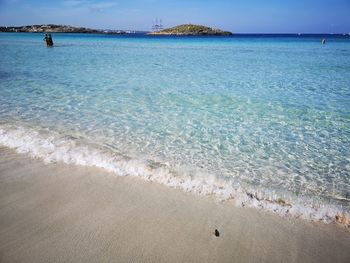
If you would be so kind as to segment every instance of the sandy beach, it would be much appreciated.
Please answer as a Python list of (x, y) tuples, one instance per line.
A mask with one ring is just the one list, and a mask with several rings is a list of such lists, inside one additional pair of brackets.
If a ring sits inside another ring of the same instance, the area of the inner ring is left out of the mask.
[[(6, 148), (0, 148), (0, 262), (350, 262), (350, 230), (334, 224), (313, 223), (298, 219), (285, 218), (248, 208), (237, 208), (230, 202), (220, 203), (214, 199), (199, 197), (136, 178), (117, 176), (99, 169), (59, 164), (44, 164), (41, 160), (33, 159)], [(217, 238), (213, 232), (217, 228), (221, 235)]]

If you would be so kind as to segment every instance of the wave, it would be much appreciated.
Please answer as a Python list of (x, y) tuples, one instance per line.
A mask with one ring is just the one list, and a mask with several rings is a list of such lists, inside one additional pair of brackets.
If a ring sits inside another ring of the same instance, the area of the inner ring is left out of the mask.
[(0, 124), (0, 145), (15, 149), (18, 153), (27, 154), (34, 158), (41, 158), (45, 163), (62, 162), (68, 164), (99, 167), (120, 176), (134, 176), (139, 177), (147, 181), (156, 182), (170, 187), (205, 196), (213, 196), (223, 201), (233, 199), (236, 205), (242, 207), (252, 207), (276, 213), (282, 216), (292, 216), (314, 221), (321, 221), (325, 223), (336, 222), (350, 228), (350, 213), (342, 206), (324, 202), (317, 202), (311, 198), (302, 197), (288, 198), (282, 197), (274, 192), (268, 192), (248, 187), (244, 187), (239, 184), (227, 179), (223, 180), (212, 175), (206, 174), (198, 170), (188, 169), (166, 163), (162, 163), (151, 160), (135, 159), (103, 146), (93, 144), (81, 138), (44, 129), (31, 128), (20, 125)]

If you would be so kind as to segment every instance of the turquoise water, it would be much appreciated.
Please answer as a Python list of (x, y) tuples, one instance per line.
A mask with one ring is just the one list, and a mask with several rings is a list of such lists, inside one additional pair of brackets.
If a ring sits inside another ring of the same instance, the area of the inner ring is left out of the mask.
[(259, 207), (285, 214), (293, 214), (313, 219), (329, 220), (337, 213), (350, 212), (350, 37), (329, 38), (326, 45), (320, 45), (321, 37), (280, 37), (244, 36), (229, 38), (116, 37), (80, 34), (53, 34), (55, 47), (45, 48), (41, 34), (13, 34), (1, 33), (0, 38), (0, 143), (49, 162), (63, 162), (97, 166), (120, 175), (134, 175), (188, 191), (206, 195), (214, 195), (222, 199), (234, 199), (238, 205)]

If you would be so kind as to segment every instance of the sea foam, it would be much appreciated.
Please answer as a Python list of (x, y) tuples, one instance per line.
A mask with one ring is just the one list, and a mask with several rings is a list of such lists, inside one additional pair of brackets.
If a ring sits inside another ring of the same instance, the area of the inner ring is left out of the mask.
[(188, 169), (167, 163), (161, 163), (146, 159), (138, 160), (112, 151), (106, 147), (92, 144), (85, 141), (80, 141), (76, 138), (56, 132), (8, 124), (0, 125), (0, 145), (15, 149), (18, 153), (27, 154), (34, 158), (40, 158), (46, 163), (62, 162), (62, 163), (86, 166), (94, 166), (115, 174), (119, 176), (137, 176), (147, 181), (156, 182), (170, 187), (176, 188), (199, 195), (212, 196), (222, 201), (233, 199), (236, 205), (242, 207), (252, 207), (276, 213), (282, 216), (292, 216), (314, 221), (321, 221), (325, 223), (337, 222), (345, 226), (350, 227), (350, 214), (346, 209), (338, 205), (313, 200), (305, 197), (298, 197), (290, 198), (282, 197), (274, 192), (269, 192), (241, 185), (229, 180), (221, 180), (216, 177), (194, 169)]

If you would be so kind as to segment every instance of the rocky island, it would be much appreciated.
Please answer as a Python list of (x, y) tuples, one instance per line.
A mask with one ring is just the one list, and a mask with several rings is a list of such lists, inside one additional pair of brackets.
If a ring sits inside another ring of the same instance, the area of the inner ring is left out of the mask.
[(171, 35), (198, 36), (209, 35), (216, 36), (227, 36), (232, 35), (232, 33), (228, 31), (224, 31), (219, 29), (216, 29), (201, 25), (185, 24), (184, 25), (180, 25), (172, 28), (162, 30), (148, 33), (150, 35)]

